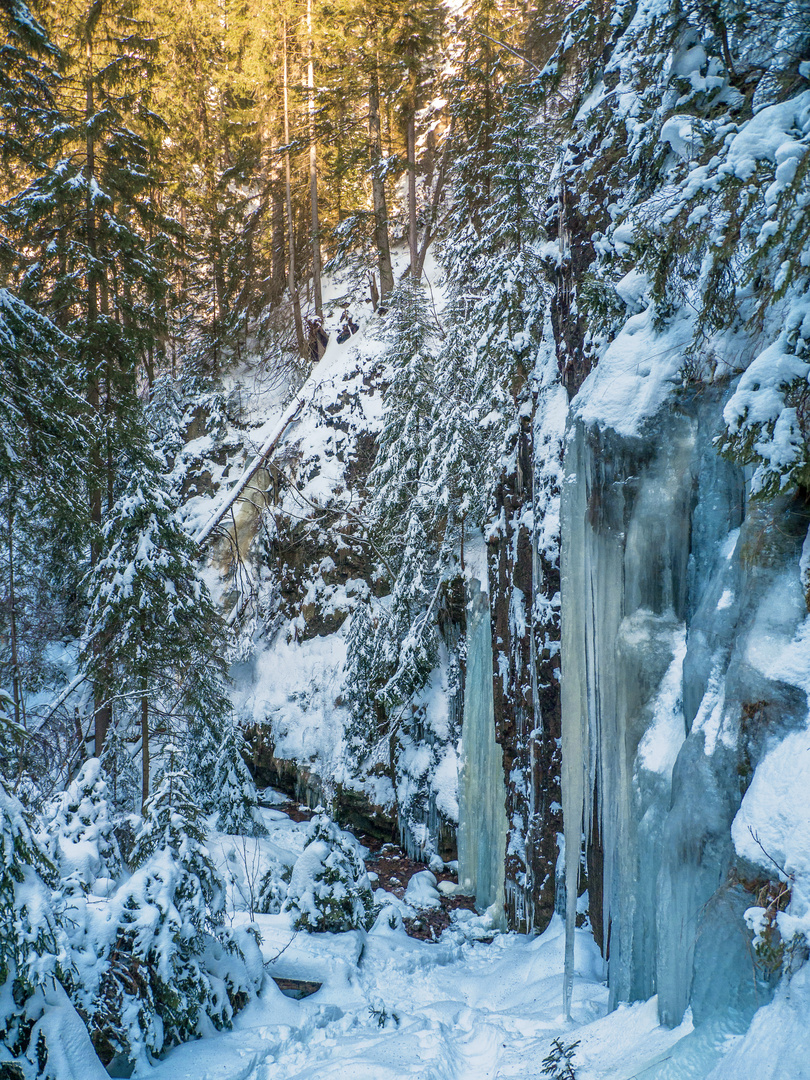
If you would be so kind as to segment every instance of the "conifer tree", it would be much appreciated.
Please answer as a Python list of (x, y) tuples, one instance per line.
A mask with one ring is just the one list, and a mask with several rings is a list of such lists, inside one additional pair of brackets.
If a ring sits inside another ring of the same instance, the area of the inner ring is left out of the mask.
[(367, 766), (366, 758), (382, 735), (381, 724), (384, 714), (376, 698), (376, 692), (379, 687), (374, 681), (381, 676), (374, 664), (376, 638), (374, 624), (368, 604), (359, 603), (352, 614), (347, 640), (347, 657), (344, 669), (344, 696), (351, 715), (346, 730), (350, 768), (359, 775)]
[(217, 828), (224, 833), (235, 835), (256, 836), (266, 835), (266, 830), (258, 816), (258, 797), (255, 783), (245, 761), (246, 743), (235, 720), (232, 716), (225, 729), (225, 737), (220, 749), (214, 774), (213, 787), (215, 803), (217, 810)]
[(29, 816), (18, 799), (11, 794), (0, 778), (0, 1044), (14, 1060), (29, 1051), (33, 1026), (45, 1008), (43, 992), (56, 979), (63, 977), (66, 960), (62, 938), (51, 907), (51, 890), (56, 882), (55, 869), (36, 839)]
[(43, 815), (43, 831), (48, 845), (50, 858), (59, 871), (64, 888), (72, 892), (89, 892), (101, 888), (107, 893), (123, 872), (123, 863), (114, 829), (114, 823), (108, 799), (108, 785), (99, 760), (93, 757), (86, 762), (64, 792), (56, 797)]
[(134, 759), (131, 743), (121, 734), (116, 724), (107, 733), (101, 763), (108, 780), (108, 788), (109, 796), (116, 811), (125, 814), (133, 813), (141, 808), (141, 775)]
[(431, 350), (432, 328), (425, 295), (421, 285), (409, 277), (401, 282), (392, 298), (386, 333), (390, 343), (387, 358), (391, 368), (391, 381), (384, 396), (384, 418), (374, 465), (368, 481), (374, 492), (372, 514), (383, 550), (396, 551), (402, 540), (408, 521), (406, 510), (411, 503), (420, 499), (420, 474), (427, 453), (430, 417), (433, 409), (434, 359)]
[(194, 545), (177, 520), (172, 500), (159, 486), (153, 473), (143, 469), (135, 473), (111, 513), (104, 530), (105, 553), (92, 570), (89, 580), (90, 613), (83, 648), (84, 664), (97, 684), (103, 683), (107, 697), (126, 721), (137, 714), (141, 729), (143, 765), (143, 802), (149, 795), (150, 715), (160, 718), (165, 727), (181, 737), (190, 723), (216, 722), (226, 713), (224, 639), (221, 619), (196, 571)]
[[(98, 558), (102, 516), (115, 499), (118, 466), (141, 453), (136, 387), (138, 376), (160, 333), (164, 278), (149, 243), (150, 232), (160, 222), (151, 194), (150, 153), (144, 133), (160, 124), (149, 105), (153, 43), (130, 0), (99, 0), (87, 9), (71, 2), (53, 13), (55, 34), (69, 63), (58, 93), (59, 114), (48, 134), (47, 154), (28, 183), (4, 206), (3, 217), (21, 253), (17, 269), (20, 297), (51, 317), (58, 327), (73, 339), (81, 389), (89, 407), (81, 475), (86, 495), (82, 514), (74, 497), (72, 518), (76, 532), (88, 538), (92, 563)], [(100, 682), (95, 688), (96, 754), (100, 754), (110, 717)]]
[(216, 785), (216, 777), (219, 760), (231, 716), (224, 711), (219, 715), (199, 714), (191, 717), (186, 738), (184, 742), (184, 760), (192, 777), (194, 797), (206, 814), (211, 813), (219, 806), (219, 795)]
[(137, 870), (158, 853), (167, 852), (194, 878), (182, 891), (182, 898), (189, 906), (181, 912), (200, 934), (207, 925), (217, 926), (222, 922), (223, 889), (205, 845), (205, 833), (198, 807), (190, 793), (191, 777), (182, 764), (179, 744), (169, 743), (165, 750), (167, 765), (145, 807), (143, 822), (130, 858), (131, 865)]
[[(390, 716), (393, 710), (403, 705), (425, 684), (437, 658), (436, 628), (431, 608), (436, 588), (436, 553), (432, 552), (418, 511), (414, 508), (409, 517), (399, 568), (387, 617), (380, 624), (375, 659), (379, 689), (378, 698)], [(390, 672), (384, 682), (380, 679), (381, 669)]]
[(373, 896), (365, 867), (354, 843), (325, 815), (317, 815), (308, 828), (305, 848), (293, 867), (283, 910), (291, 912), (295, 920), (294, 925), (309, 932), (343, 932), (355, 928), (369, 929), (373, 916)]
[(222, 928), (225, 889), (205, 848), (200, 809), (190, 795), (190, 775), (180, 765), (180, 746), (171, 743), (166, 749), (167, 766), (145, 808), (145, 817), (130, 860), (136, 872), (115, 896), (116, 928), (105, 971), (91, 1009), (91, 1036), (100, 1055), (106, 1062), (119, 1053), (134, 1063), (202, 1033), (207, 1019), (218, 1028), (229, 1026), (234, 1013), (253, 988), (229, 935)]

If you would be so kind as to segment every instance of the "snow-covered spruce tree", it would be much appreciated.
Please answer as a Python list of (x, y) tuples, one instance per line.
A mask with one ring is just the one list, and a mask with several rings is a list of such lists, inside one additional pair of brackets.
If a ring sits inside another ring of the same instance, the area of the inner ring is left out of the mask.
[(282, 909), (287, 896), (292, 867), (283, 863), (279, 860), (272, 858), (260, 881), (257, 905), (257, 910), (262, 913), (271, 914), (279, 913)]
[(245, 761), (246, 743), (235, 720), (232, 716), (226, 725), (225, 734), (216, 763), (213, 782), (214, 804), (217, 809), (217, 828), (222, 832), (234, 835), (259, 836), (266, 835), (266, 830), (258, 815), (258, 797), (255, 783)]
[[(544, 282), (540, 252), (545, 239), (543, 212), (550, 166), (535, 119), (536, 96), (528, 86), (508, 82), (503, 71), (491, 90), (497, 101), (497, 125), (484, 100), (481, 124), (476, 128), (467, 114), (472, 104), (459, 102), (459, 126), (464, 135), (456, 137), (457, 150), (451, 167), (454, 180), (450, 227), (440, 255), (452, 288), (446, 350), (465, 351), (467, 371), (475, 373), (466, 404), (477, 412), (476, 421), (485, 421), (490, 452), (483, 455), (493, 463), (485, 483), (493, 482), (500, 441), (533, 365), (550, 291)], [(441, 369), (458, 367), (451, 356)]]
[(355, 844), (325, 815), (317, 815), (308, 826), (306, 846), (293, 867), (283, 909), (294, 915), (294, 927), (312, 932), (341, 932), (358, 928), (368, 929), (373, 919), (373, 895), (364, 864)]
[[(25, 696), (42, 688), (43, 680), (59, 677), (49, 665), (44, 645), (58, 611), (61, 625), (66, 605), (59, 579), (70, 579), (70, 572), (61, 575), (55, 567), (61, 559), (47, 542), (58, 526), (69, 551), (74, 551), (70, 527), (71, 506), (85, 443), (81, 415), (82, 403), (76, 394), (71, 343), (54, 325), (7, 290), (0, 288), (0, 379), (4, 388), (0, 398), (0, 681), (9, 688), (13, 701), (13, 714), (18, 724), (25, 722)], [(64, 446), (70, 446), (75, 453), (64, 454)]]
[[(651, 313), (660, 334), (679, 321), (690, 338), (681, 372), (684, 384), (700, 385), (740, 374), (748, 351), (755, 355), (725, 411), (726, 428), (719, 445), (730, 457), (756, 466), (752, 494), (767, 495), (810, 482), (810, 431), (806, 422), (808, 273), (804, 255), (810, 235), (810, 214), (803, 193), (807, 185), (809, 125), (803, 103), (808, 69), (802, 63), (810, 41), (810, 15), (805, 4), (705, 3), (691, 0), (677, 5), (628, 5), (607, 22), (598, 4), (585, 3), (571, 13), (557, 53), (543, 77), (550, 93), (575, 71), (576, 94), (562, 125), (565, 143), (560, 182), (580, 216), (567, 221), (588, 235), (582, 249), (578, 311), (589, 328), (585, 344), (597, 356), (630, 317), (653, 303)], [(589, 64), (597, 29), (604, 58)], [(617, 193), (608, 215), (601, 191)], [(629, 107), (615, 109), (618, 94)]]
[(398, 741), (410, 701), (426, 683), (438, 659), (438, 642), (433, 604), (436, 598), (439, 576), (436, 570), (436, 555), (432, 552), (418, 511), (414, 508), (409, 516), (390, 604), (380, 608), (372, 622), (370, 614), (361, 610), (349, 634), (344, 684), (351, 713), (347, 734), (351, 754), (350, 767), (360, 773), (370, 768), (383, 766), (395, 782)]
[(376, 630), (370, 603), (359, 603), (352, 613), (347, 639), (347, 658), (344, 670), (344, 698), (350, 713), (346, 734), (350, 756), (350, 766), (358, 775), (368, 768), (368, 757), (384, 734), (384, 711), (376, 696), (374, 656), (375, 656)]
[(392, 374), (384, 399), (384, 418), (375, 461), (370, 475), (372, 528), (378, 548), (387, 553), (390, 567), (395, 574), (393, 604), (371, 619), (368, 613), (357, 615), (349, 640), (345, 683), (352, 713), (349, 735), (355, 769), (370, 764), (369, 755), (393, 768), (394, 752), (391, 712), (425, 683), (433, 664), (432, 624), (423, 616), (429, 604), (431, 545), (421, 522), (425, 496), (422, 473), (430, 447), (431, 424), (436, 408), (434, 388), (436, 377), (432, 343), (435, 330), (423, 289), (408, 275), (393, 294), (386, 335), (390, 343), (387, 359)]
[(432, 553), (419, 512), (415, 508), (409, 516), (399, 569), (390, 606), (378, 626), (374, 665), (374, 677), (380, 686), (377, 695), (388, 714), (406, 703), (414, 693), (424, 685), (437, 660), (435, 622), (431, 608), (437, 585), (436, 558)]
[(206, 849), (200, 807), (191, 799), (189, 773), (179, 765), (181, 749), (171, 744), (166, 750), (167, 767), (146, 806), (144, 820), (130, 859), (135, 871), (110, 902), (114, 910), (105, 968), (92, 1003), (88, 1007), (90, 1033), (100, 1057), (107, 1062), (117, 1053), (134, 1062), (142, 1062), (175, 1044), (230, 1025), (233, 1015), (255, 989), (231, 937), (222, 926), (224, 889)]
[(113, 816), (108, 797), (108, 783), (98, 759), (90, 758), (64, 792), (55, 797), (45, 811), (42, 820), (42, 835), (51, 860), (59, 871), (63, 890), (108, 895), (123, 872), (123, 864), (114, 829)]
[(218, 763), (227, 731), (232, 721), (226, 712), (216, 715), (201, 714), (191, 718), (185, 743), (186, 761), (193, 780), (195, 798), (205, 813), (210, 814), (219, 808), (220, 804), (219, 794), (215, 786)]
[[(83, 664), (97, 686), (103, 686), (122, 731), (135, 717), (140, 724), (143, 762), (142, 799), (149, 797), (151, 717), (159, 718), (162, 728), (181, 738), (197, 724), (220, 725), (230, 708), (224, 690), (225, 671), (223, 623), (196, 571), (194, 544), (177, 519), (173, 502), (158, 483), (155, 473), (144, 467), (137, 471), (112, 509), (104, 529), (104, 552), (88, 578), (90, 613), (82, 651)], [(193, 760), (196, 742), (188, 740), (189, 760)]]
[(379, 437), (376, 458), (367, 483), (373, 492), (371, 512), (375, 532), (382, 550), (396, 553), (402, 543), (407, 525), (407, 510), (414, 500), (418, 500), (420, 471), (427, 453), (430, 418), (434, 403), (433, 387), (435, 375), (432, 342), (434, 332), (425, 291), (408, 276), (397, 287), (392, 295), (386, 330), (389, 347), (386, 358), (391, 371), (391, 380), (384, 397), (383, 427)]
[(432, 418), (428, 454), (423, 471), (423, 489), (430, 532), (439, 546), (440, 558), (458, 550), (460, 560), (463, 564), (465, 531), (482, 526), (486, 506), (487, 448), (491, 432), (481, 424), (484, 401), (475, 402), (481, 390), (470, 369), (469, 352), (461, 335), (453, 332), (445, 342), (439, 354), (435, 404)]
[(45, 993), (59, 979), (65, 977), (66, 957), (62, 938), (51, 907), (52, 890), (56, 882), (55, 869), (35, 837), (29, 817), (19, 800), (11, 794), (0, 778), (0, 1062), (18, 1059), (7, 1075), (25, 1078), (42, 1075), (35, 1064), (39, 1058), (44, 1067), (48, 1049), (33, 1037), (34, 1027), (46, 1008)]
[[(16, 269), (20, 297), (50, 317), (73, 340), (81, 390), (87, 407), (83, 468), (74, 487), (71, 520), (84, 545), (89, 541), (91, 564), (98, 560), (103, 512), (119, 489), (119, 479), (144, 453), (137, 387), (140, 370), (150, 371), (155, 351), (163, 340), (165, 277), (151, 233), (173, 234), (172, 224), (158, 213), (149, 137), (161, 126), (150, 107), (151, 61), (157, 42), (140, 21), (134, 4), (123, 2), (49, 10), (52, 31), (63, 47), (64, 69), (57, 96), (60, 114), (49, 133), (41, 159), (3, 209), (3, 221), (20, 254)], [(110, 717), (103, 682), (94, 688), (95, 751), (100, 756)]]

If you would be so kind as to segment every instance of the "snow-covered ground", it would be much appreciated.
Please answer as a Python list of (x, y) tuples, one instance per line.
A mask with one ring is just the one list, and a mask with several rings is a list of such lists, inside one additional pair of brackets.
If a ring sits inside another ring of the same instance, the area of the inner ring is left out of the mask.
[[(558, 917), (539, 938), (495, 931), (487, 918), (462, 909), (437, 943), (410, 938), (401, 925), (404, 902), (378, 888), (376, 898), (383, 906), (372, 930), (333, 934), (294, 932), (289, 914), (253, 916), (261, 937), (267, 977), (261, 993), (237, 1018), (234, 1030), (172, 1050), (163, 1062), (136, 1074), (154, 1080), (398, 1080), (496, 1080), (538, 1078), (555, 1037), (567, 1045), (579, 1040), (573, 1060), (578, 1080), (629, 1080), (633, 1077), (659, 1075), (656, 1064), (672, 1061), (672, 1047), (692, 1031), (689, 1020), (673, 1031), (658, 1026), (655, 1000), (607, 1013), (607, 990), (602, 981), (602, 961), (588, 931), (578, 931), (575, 985), (571, 1021), (562, 1014), (564, 930)], [(209, 845), (224, 874), (243, 886), (231, 891), (234, 924), (250, 923), (245, 885), (252, 864), (274, 857), (291, 863), (302, 850), (307, 823), (295, 823), (277, 808), (262, 811), (270, 836), (259, 840), (215, 836)], [(323, 983), (317, 992), (299, 1001), (283, 995), (270, 976)], [(705, 1076), (705, 1071), (677, 1071), (678, 1076)], [(722, 1046), (731, 1047), (727, 1031)]]

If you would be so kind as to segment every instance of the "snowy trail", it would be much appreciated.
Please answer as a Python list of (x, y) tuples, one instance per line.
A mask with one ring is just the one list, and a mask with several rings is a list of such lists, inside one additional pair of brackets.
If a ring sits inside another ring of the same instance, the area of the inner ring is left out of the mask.
[[(577, 1080), (703, 1080), (719, 1056), (740, 1040), (739, 1029), (694, 1032), (689, 1018), (675, 1031), (658, 1026), (656, 999), (608, 1012), (601, 958), (588, 931), (577, 931), (572, 1022), (563, 1015), (564, 927), (557, 916), (543, 935), (535, 938), (493, 930), (490, 918), (459, 910), (455, 924), (435, 943), (409, 938), (395, 916), (401, 901), (379, 890), (377, 897), (391, 902), (370, 932), (309, 934), (292, 930), (289, 915), (256, 915), (253, 920), (261, 935), (267, 979), (261, 994), (236, 1018), (234, 1029), (174, 1049), (160, 1064), (140, 1069), (135, 1075), (150, 1080), (537, 1080), (555, 1037), (567, 1045), (579, 1040), (574, 1059)], [(270, 836), (253, 842), (266, 853), (298, 855), (302, 848), (307, 823), (295, 823), (279, 809), (263, 811)], [(212, 836), (211, 852), (226, 873), (238, 876), (241, 837)], [(295, 1001), (282, 993), (269, 976), (320, 981), (322, 988), (308, 998)], [(233, 924), (246, 925), (250, 920), (246, 911), (235, 910)], [(238, 901), (238, 889), (231, 885), (231, 902)]]
[(690, 1030), (688, 1025), (672, 1032), (658, 1027), (655, 1001), (623, 1009), (605, 1017), (607, 990), (587, 969), (597, 960), (585, 934), (581, 935), (572, 1025), (561, 1015), (563, 930), (557, 919), (543, 937), (532, 939), (513, 934), (496, 935), (491, 944), (457, 940), (454, 945), (417, 942), (400, 931), (374, 931), (368, 936), (360, 964), (351, 970), (342, 936), (322, 935), (314, 967), (323, 965), (333, 945), (331, 972), (320, 991), (309, 999), (293, 1002), (269, 983), (261, 997), (238, 1019), (236, 1031), (174, 1050), (163, 1064), (144, 1074), (155, 1080), (413, 1080), (519, 1080), (540, 1075), (540, 1065), (556, 1036), (568, 1043), (580, 1038), (576, 1074), (584, 1080), (627, 1080), (667, 1056), (672, 1046)]

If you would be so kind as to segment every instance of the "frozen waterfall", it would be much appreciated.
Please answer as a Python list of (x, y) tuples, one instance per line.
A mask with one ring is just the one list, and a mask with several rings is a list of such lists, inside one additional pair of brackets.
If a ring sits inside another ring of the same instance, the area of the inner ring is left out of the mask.
[[(563, 496), (562, 627), (563, 797), (566, 841), (567, 945), (566, 1008), (570, 1008), (574, 930), (584, 834), (588, 849), (591, 921), (607, 958), (611, 1004), (658, 996), (662, 1021), (676, 1025), (689, 1004), (709, 1011), (720, 998), (708, 989), (713, 970), (725, 964), (724, 987), (742, 986), (745, 978), (732, 932), (743, 941), (741, 917), (731, 915), (722, 947), (713, 923), (712, 897), (722, 889), (725, 904), (737, 908), (738, 900), (726, 883), (734, 858), (728, 830), (740, 798), (733, 724), (738, 722), (741, 690), (727, 704), (729, 734), (708, 744), (698, 708), (722, 721), (725, 670), (730, 656), (738, 607), (718, 602), (721, 596), (745, 596), (739, 563), (731, 559), (726, 540), (743, 518), (743, 485), (740, 470), (718, 458), (712, 444), (719, 410), (710, 395), (681, 409), (662, 410), (641, 438), (574, 421), (567, 447)], [(718, 956), (711, 962), (703, 955), (715, 940)]]
[(495, 739), (493, 696), (493, 666), (489, 598), (475, 578), (470, 583), (467, 610), (467, 655), (461, 747), (461, 768), (459, 790), (459, 820), (458, 839), (459, 883), (474, 895), (480, 908), (492, 908), (497, 923), (503, 923), (505, 849), (508, 826), (505, 805), (505, 790), (502, 749)]

